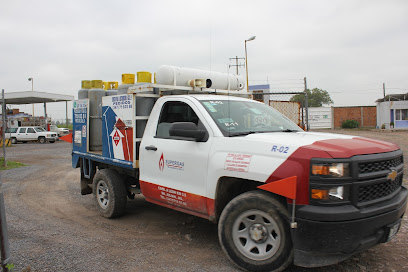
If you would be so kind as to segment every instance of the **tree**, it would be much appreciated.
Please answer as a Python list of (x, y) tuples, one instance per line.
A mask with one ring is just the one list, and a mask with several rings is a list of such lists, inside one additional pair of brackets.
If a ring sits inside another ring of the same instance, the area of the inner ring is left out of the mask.
[[(334, 103), (329, 94), (327, 91), (316, 88), (315, 88), (311, 90), (308, 89), (306, 90), (308, 98), (308, 107), (320, 107), (324, 104), (332, 104)], [(302, 107), (306, 106), (304, 104), (305, 100), (304, 98), (304, 94), (295, 94), (290, 100), (290, 101), (295, 102), (300, 102)]]

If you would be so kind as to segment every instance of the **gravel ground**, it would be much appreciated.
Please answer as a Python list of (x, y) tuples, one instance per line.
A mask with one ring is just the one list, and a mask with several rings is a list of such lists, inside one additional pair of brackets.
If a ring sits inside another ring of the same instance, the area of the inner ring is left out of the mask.
[[(206, 220), (161, 207), (147, 202), (140, 196), (128, 203), (126, 216), (112, 220), (102, 218), (97, 212), (91, 195), (81, 196), (79, 192), (79, 170), (71, 168), (71, 145), (62, 141), (52, 144), (18, 144), (7, 149), (8, 159), (20, 161), (29, 166), (0, 172), (3, 183), (12, 262), (15, 266), (14, 271), (187, 271), (239, 271), (227, 258), (218, 243), (217, 226)], [(399, 233), (390, 243), (377, 246), (336, 265), (314, 269), (290, 267), (287, 271), (408, 271), (408, 223), (406, 217)], [(324, 132), (345, 133), (385, 140), (399, 144), (408, 159), (408, 132), (350, 131), (328, 131)], [(407, 158), (404, 182), (407, 183)]]

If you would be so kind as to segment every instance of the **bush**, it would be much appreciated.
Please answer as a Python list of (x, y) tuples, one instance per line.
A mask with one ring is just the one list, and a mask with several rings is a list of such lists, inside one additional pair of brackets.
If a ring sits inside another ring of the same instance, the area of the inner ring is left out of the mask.
[(343, 128), (358, 128), (359, 126), (359, 125), (358, 121), (354, 120), (347, 120), (343, 121), (343, 122), (341, 126)]

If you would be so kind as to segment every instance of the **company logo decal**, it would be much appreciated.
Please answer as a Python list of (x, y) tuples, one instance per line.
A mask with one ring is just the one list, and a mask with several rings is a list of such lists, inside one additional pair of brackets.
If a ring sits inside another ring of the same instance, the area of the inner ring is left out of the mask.
[(180, 171), (184, 171), (184, 162), (180, 161), (172, 160), (165, 160), (164, 157), (163, 152), (162, 154), (159, 161), (159, 167), (160, 171), (163, 171), (165, 166), (169, 169), (179, 170)]
[(159, 167), (160, 171), (163, 171), (164, 167), (164, 159), (163, 152), (162, 154), (159, 161)]
[(166, 164), (167, 168), (178, 170), (179, 170), (183, 171), (184, 169), (184, 162), (172, 160), (166, 160)]
[(395, 180), (397, 176), (397, 171), (393, 169), (392, 170), (387, 176), (387, 180), (394, 181), (395, 181)]

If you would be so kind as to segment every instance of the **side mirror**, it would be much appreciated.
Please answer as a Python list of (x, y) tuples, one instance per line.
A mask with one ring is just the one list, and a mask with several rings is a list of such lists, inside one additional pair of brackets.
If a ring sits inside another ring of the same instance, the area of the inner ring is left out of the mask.
[(176, 122), (171, 124), (169, 131), (169, 135), (172, 136), (190, 139), (194, 139), (195, 141), (200, 142), (206, 141), (207, 137), (207, 131), (203, 130), (199, 130), (197, 126), (192, 122)]

